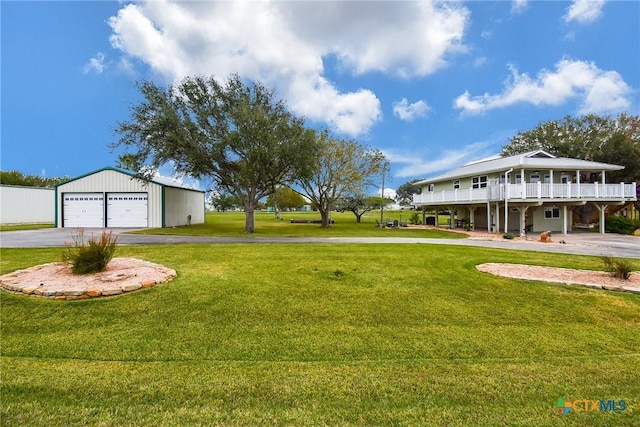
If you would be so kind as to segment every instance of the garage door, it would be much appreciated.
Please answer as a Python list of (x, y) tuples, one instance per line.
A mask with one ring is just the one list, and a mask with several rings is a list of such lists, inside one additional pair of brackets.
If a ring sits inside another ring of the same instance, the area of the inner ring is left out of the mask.
[(96, 227), (100, 228), (104, 227), (104, 195), (101, 193), (63, 193), (63, 227)]
[(107, 227), (148, 227), (148, 197), (147, 193), (107, 193)]

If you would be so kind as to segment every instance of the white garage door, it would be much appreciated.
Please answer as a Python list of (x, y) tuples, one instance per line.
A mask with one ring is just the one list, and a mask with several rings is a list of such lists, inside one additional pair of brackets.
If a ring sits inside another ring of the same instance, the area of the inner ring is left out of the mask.
[(101, 193), (63, 193), (63, 227), (96, 227), (100, 228), (104, 227), (104, 195)]
[(148, 193), (107, 193), (107, 227), (148, 227)]

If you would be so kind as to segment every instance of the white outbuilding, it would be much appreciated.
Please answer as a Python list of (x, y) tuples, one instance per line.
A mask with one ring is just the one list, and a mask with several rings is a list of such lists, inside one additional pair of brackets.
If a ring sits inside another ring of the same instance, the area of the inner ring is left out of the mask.
[(28, 187), (24, 186), (4, 185), (0, 185), (0, 224), (23, 224), (46, 223), (54, 223), (54, 218), (55, 193), (53, 188)]
[(133, 172), (111, 167), (106, 167), (58, 185), (55, 190), (55, 225), (59, 228), (67, 227), (98, 228), (158, 228), (205, 223), (205, 192), (187, 186), (169, 178), (155, 177), (149, 182), (136, 178)]

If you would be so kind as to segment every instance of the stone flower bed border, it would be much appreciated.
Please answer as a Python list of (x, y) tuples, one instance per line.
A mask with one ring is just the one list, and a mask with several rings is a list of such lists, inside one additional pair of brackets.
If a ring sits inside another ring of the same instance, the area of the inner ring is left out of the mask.
[(613, 277), (607, 272), (587, 270), (580, 270), (567, 268), (549, 267), (518, 264), (502, 263), (487, 263), (477, 265), (476, 270), (498, 276), (518, 279), (533, 280), (559, 284), (580, 286), (611, 291), (628, 292), (636, 294), (640, 294), (640, 272), (633, 272), (628, 280), (619, 279)]
[(84, 275), (73, 275), (68, 264), (60, 262), (50, 263), (19, 270), (0, 276), (0, 288), (8, 292), (33, 297), (60, 300), (80, 300), (112, 296), (147, 288), (170, 281), (177, 276), (176, 271), (158, 264), (133, 258), (113, 258), (104, 272)]

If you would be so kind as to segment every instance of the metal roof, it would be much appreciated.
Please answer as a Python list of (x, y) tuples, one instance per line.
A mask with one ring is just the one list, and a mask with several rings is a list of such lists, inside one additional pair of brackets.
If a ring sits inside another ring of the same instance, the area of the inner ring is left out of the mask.
[[(200, 192), (206, 192), (178, 181), (171, 178), (159, 176), (154, 176), (149, 182), (163, 186), (176, 188)], [(94, 171), (66, 181), (56, 185), (56, 190), (58, 186), (64, 185), (69, 183), (103, 171), (115, 171), (132, 177), (133, 180), (137, 178), (135, 173), (131, 171), (126, 170), (113, 167), (106, 167), (101, 169)]]
[(559, 158), (542, 150), (536, 150), (512, 156), (471, 163), (458, 168), (441, 175), (426, 179), (416, 182), (417, 185), (432, 183), (461, 178), (472, 176), (486, 175), (491, 173), (504, 172), (512, 168), (516, 171), (519, 169), (528, 169), (575, 171), (579, 170), (590, 171), (612, 171), (624, 169), (623, 166), (577, 159), (567, 158)]

